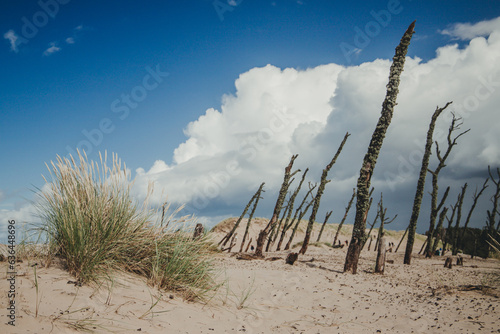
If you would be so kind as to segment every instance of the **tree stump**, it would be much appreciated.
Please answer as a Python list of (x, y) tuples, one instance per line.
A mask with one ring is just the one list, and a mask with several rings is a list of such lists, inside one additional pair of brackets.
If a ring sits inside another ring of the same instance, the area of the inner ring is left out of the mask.
[(383, 234), (379, 241), (377, 256), (375, 269), (375, 273), (383, 274), (384, 272), (385, 267), (386, 251), (385, 246), (386, 248), (385, 241), (385, 237)]
[(298, 253), (289, 253), (286, 259), (286, 263), (291, 265), (295, 264), (294, 263), (298, 258)]
[(451, 269), (452, 267), (452, 256), (451, 258), (450, 256), (446, 258), (445, 262), (444, 267), (447, 268)]
[(200, 223), (198, 223), (195, 228), (194, 231), (193, 235), (193, 239), (195, 240), (199, 238), (200, 238), (204, 231), (204, 228), (202, 224)]

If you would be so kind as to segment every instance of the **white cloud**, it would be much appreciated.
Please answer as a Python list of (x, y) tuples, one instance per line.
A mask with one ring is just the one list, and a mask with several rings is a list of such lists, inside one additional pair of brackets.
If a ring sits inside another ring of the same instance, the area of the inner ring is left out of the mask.
[[(391, 62), (381, 59), (348, 68), (331, 64), (303, 70), (289, 68), (281, 69), (270, 65), (243, 73), (235, 82), (236, 94), (223, 96), (220, 110), (210, 108), (195, 121), (189, 123), (185, 130), (188, 139), (175, 150), (171, 166), (159, 159), (149, 170), (137, 168), (136, 191), (144, 195), (149, 181), (155, 182), (156, 193), (152, 202), (161, 203), (160, 190), (173, 202), (185, 203), (207, 215), (220, 216), (228, 213), (223, 208), (242, 208), (261, 183), (266, 182), (266, 198), (270, 203), (282, 181), (283, 169), (292, 154), (299, 154), (295, 167), (303, 169), (310, 167), (310, 179), (317, 183), (323, 169), (335, 152), (346, 131), (352, 134), (330, 175), (332, 182), (328, 184), (322, 206), (341, 214), (356, 182), (361, 162), (381, 111)], [(386, 137), (373, 178), (378, 196), (382, 191), (391, 215), (399, 212), (402, 229), (408, 223), (404, 214), (410, 212), (426, 134), (430, 118), (436, 107), (454, 101), (438, 122), (434, 138), (444, 144), (452, 110), (464, 119), (463, 129), (471, 128), (471, 132), (461, 138), (450, 157), (440, 182), (452, 184), (452, 191), (471, 179), (466, 176), (486, 171), (487, 165), (500, 165), (500, 147), (497, 139), (500, 135), (500, 119), (497, 114), (500, 103), (500, 31), (493, 31), (487, 39), (480, 37), (473, 39), (463, 50), (452, 44), (438, 49), (435, 58), (425, 63), (418, 58), (408, 58), (402, 76), (398, 101), (393, 120)], [(473, 181), (482, 183), (480, 176)], [(430, 168), (437, 162), (432, 159)]]
[(73, 37), (70, 37), (66, 38), (65, 42), (68, 44), (74, 44), (75, 42), (74, 38)]
[(13, 31), (15, 30), (9, 30), (4, 34), (4, 38), (9, 40), (11, 50), (17, 53), (18, 52), (17, 41), (19, 38), (19, 36)]
[(57, 46), (55, 42), (51, 42), (53, 43), (50, 43), (50, 47), (45, 50), (43, 54), (46, 56), (48, 56), (52, 54), (60, 51), (61, 49), (61, 48)]
[(451, 36), (453, 38), (464, 40), (470, 40), (476, 37), (484, 37), (490, 35), (494, 31), (500, 30), (500, 17), (494, 19), (483, 21), (474, 24), (468, 23), (459, 23), (453, 24), (450, 28), (442, 30), (440, 33)]

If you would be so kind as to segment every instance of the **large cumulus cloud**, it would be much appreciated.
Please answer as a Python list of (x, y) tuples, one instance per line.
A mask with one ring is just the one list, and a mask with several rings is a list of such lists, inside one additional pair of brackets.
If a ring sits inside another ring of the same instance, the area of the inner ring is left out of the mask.
[[(152, 167), (137, 169), (136, 191), (144, 195), (148, 182), (155, 182), (153, 201), (160, 203), (166, 194), (171, 202), (188, 203), (188, 207), (202, 215), (237, 214), (261, 182), (266, 182), (268, 207), (281, 183), (283, 168), (292, 154), (299, 154), (296, 164), (302, 169), (311, 167), (310, 180), (318, 181), (323, 168), (335, 152), (346, 131), (352, 133), (341, 156), (331, 172), (332, 181), (328, 186), (321, 208), (335, 210), (339, 217), (355, 185), (361, 162), (380, 113), (391, 60), (378, 59), (358, 66), (343, 67), (334, 63), (304, 70), (289, 68), (281, 69), (271, 65), (260, 68), (254, 68), (243, 74), (235, 81), (236, 94), (224, 96), (219, 110), (211, 108), (185, 128), (187, 140), (175, 150), (171, 166), (159, 159)], [(377, 193), (384, 192), (385, 202), (393, 212), (400, 214), (399, 228), (406, 226), (417, 177), (428, 124), (436, 106), (442, 106), (449, 101), (453, 103), (438, 122), (435, 137), (443, 147), (452, 112), (463, 121), (462, 130), (470, 128), (470, 132), (459, 140), (459, 144), (451, 155), (441, 181), (442, 185), (450, 185), (454, 195), (465, 181), (471, 187), (482, 182), (487, 165), (500, 165), (500, 119), (497, 115), (500, 102), (500, 31), (497, 19), (491, 22), (454, 26), (443, 32), (453, 37), (472, 38), (465, 47), (451, 44), (438, 49), (435, 58), (425, 62), (418, 58), (408, 58), (402, 77), (397, 107), (375, 170), (373, 182)], [(434, 156), (430, 168), (437, 164)]]

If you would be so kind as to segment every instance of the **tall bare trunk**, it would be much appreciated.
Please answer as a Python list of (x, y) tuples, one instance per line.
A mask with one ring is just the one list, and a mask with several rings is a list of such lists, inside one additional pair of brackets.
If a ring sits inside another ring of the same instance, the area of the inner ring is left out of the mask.
[(451, 152), (453, 147), (457, 144), (457, 139), (468, 132), (470, 129), (461, 133), (452, 139), (452, 134), (462, 126), (461, 118), (456, 118), (453, 113), (453, 116), (447, 137), (447, 148), (444, 155), (441, 153), (438, 142), (436, 140), (436, 154), (439, 162), (438, 165), (434, 171), (428, 170), (432, 177), (431, 210), (430, 215), (430, 220), (428, 234), (428, 241), (426, 251), (426, 257), (432, 257), (431, 249), (432, 243), (432, 237), (437, 216), (444, 201), (444, 197), (439, 206), (437, 205), (438, 189), (438, 177), (440, 172), (446, 165), (445, 163)]
[(433, 135), (436, 122), (439, 116), (452, 102), (449, 102), (442, 108), (437, 107), (431, 118), (427, 135), (426, 143), (421, 166), (416, 192), (414, 199), (413, 207), (409, 225), (407, 229), (409, 231), (405, 254), (404, 263), (410, 265), (411, 263), (411, 257), (413, 249), (416, 230), (419, 215), (425, 186), (425, 182), (430, 158), (433, 141)]
[(400, 76), (404, 68), (405, 58), (414, 31), (415, 21), (407, 29), (395, 51), (395, 55), (391, 66), (386, 96), (382, 108), (382, 112), (368, 148), (368, 151), (364, 158), (357, 185), (357, 195), (356, 212), (352, 236), (347, 253), (344, 268), (344, 272), (356, 273), (360, 254), (362, 246), (366, 240), (365, 232), (366, 224), (366, 216), (369, 199), (369, 192), (371, 180), (381, 147), (392, 118), (399, 90)]

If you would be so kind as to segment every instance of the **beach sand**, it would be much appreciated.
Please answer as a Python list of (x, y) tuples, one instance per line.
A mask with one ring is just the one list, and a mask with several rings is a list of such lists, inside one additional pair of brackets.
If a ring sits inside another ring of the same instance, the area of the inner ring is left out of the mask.
[[(6, 262), (1, 263), (0, 333), (77, 333), (85, 330), (103, 333), (253, 333), (500, 333), (500, 261), (492, 259), (472, 259), (468, 256), (464, 256), (464, 266), (443, 267), (445, 258), (436, 256), (428, 260), (416, 254), (410, 266), (403, 264), (404, 242), (398, 253), (387, 253), (387, 262), (384, 275), (373, 274), (376, 254), (373, 250), (362, 252), (357, 275), (342, 273), (347, 248), (333, 249), (322, 244), (310, 247), (293, 266), (286, 264), (284, 260), (289, 251), (266, 253), (265, 260), (238, 260), (235, 253), (214, 253), (214, 264), (218, 272), (217, 281), (223, 285), (208, 302), (186, 301), (178, 294), (149, 287), (143, 279), (133, 275), (117, 274), (111, 287), (78, 286), (73, 283), (74, 279), (56, 263), (46, 269), (39, 263), (36, 269), (38, 292), (35, 286), (33, 259), (18, 263), (16, 282), (16, 327), (7, 325), (8, 288)], [(213, 234), (214, 240), (220, 240), (231, 223)], [(331, 241), (335, 229), (329, 228), (321, 241)], [(254, 241), (264, 221), (251, 228)], [(420, 238), (415, 246), (414, 254), (418, 253), (422, 242)], [(386, 241), (399, 242), (399, 234)], [(244, 223), (239, 229), (239, 236), (243, 234)], [(296, 241), (301, 241), (303, 234), (299, 232)], [(340, 240), (348, 240), (344, 234)], [(232, 251), (239, 250), (239, 244)]]

